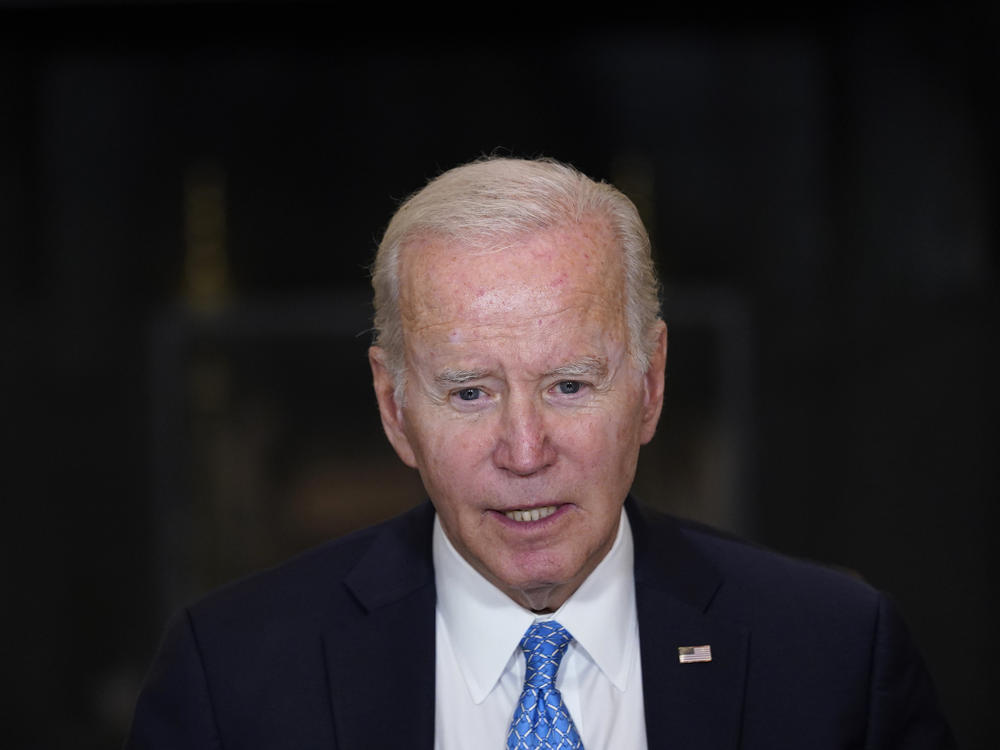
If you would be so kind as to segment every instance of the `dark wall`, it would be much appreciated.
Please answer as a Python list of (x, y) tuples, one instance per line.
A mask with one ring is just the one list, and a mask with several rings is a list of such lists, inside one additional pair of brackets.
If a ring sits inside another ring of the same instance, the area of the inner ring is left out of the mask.
[[(782, 551), (851, 568), (895, 596), (919, 640), (964, 747), (985, 747), (997, 666), (993, 531), (996, 519), (998, 82), (997, 15), (839, 9), (805, 17), (720, 18), (691, 12), (659, 26), (544, 25), (521, 34), (480, 25), (464, 35), (366, 23), (332, 28), (315, 5), (68, 5), (0, 10), (0, 266), (2, 426), (8, 458), (2, 481), (6, 607), (5, 674), (19, 696), (11, 732), (17, 747), (115, 747), (169, 609), (212, 584), (416, 501), (414, 478), (393, 468), (365, 382), (366, 264), (396, 202), (442, 169), (488, 152), (555, 156), (622, 187), (635, 198), (654, 236), (672, 333), (668, 402), (656, 447), (644, 452), (643, 488), (669, 487), (651, 502), (736, 529)], [(383, 481), (364, 503), (349, 502), (376, 472)]]

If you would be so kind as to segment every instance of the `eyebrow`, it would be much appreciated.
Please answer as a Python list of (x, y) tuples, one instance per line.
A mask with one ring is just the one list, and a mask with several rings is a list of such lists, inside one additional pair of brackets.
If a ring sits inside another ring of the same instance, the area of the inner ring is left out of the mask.
[(474, 370), (446, 369), (435, 376), (435, 381), (440, 384), (446, 386), (460, 385), (465, 383), (483, 378), (487, 375), (487, 371), (483, 370)]
[(562, 377), (566, 378), (589, 377), (600, 380), (605, 378), (608, 372), (607, 361), (601, 358), (588, 356), (576, 361), (564, 364), (544, 374), (549, 377)]
[[(544, 373), (542, 377), (555, 378), (569, 378), (589, 377), (598, 380), (606, 378), (608, 373), (607, 361), (602, 358), (588, 356), (557, 367)], [(485, 378), (490, 374), (488, 370), (446, 369), (435, 375), (435, 382), (440, 385), (448, 387), (458, 385)]]

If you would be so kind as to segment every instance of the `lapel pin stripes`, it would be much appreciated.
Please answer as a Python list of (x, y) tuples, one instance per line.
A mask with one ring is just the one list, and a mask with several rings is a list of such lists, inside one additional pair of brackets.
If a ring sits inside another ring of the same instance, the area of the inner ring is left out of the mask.
[(680, 664), (703, 662), (708, 662), (712, 661), (711, 649), (710, 645), (704, 645), (700, 646), (684, 646), (678, 647), (678, 656)]

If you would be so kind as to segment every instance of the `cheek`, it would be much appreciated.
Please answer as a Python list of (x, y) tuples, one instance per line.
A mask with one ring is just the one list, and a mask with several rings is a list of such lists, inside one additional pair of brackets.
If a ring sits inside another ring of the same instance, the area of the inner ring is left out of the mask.
[(574, 462), (588, 475), (596, 480), (607, 480), (616, 475), (633, 463), (638, 452), (638, 440), (635, 420), (624, 418), (620, 413), (612, 414), (605, 413), (583, 424), (578, 423), (573, 425), (573, 429), (565, 430), (561, 442), (563, 452), (575, 458)]
[(421, 432), (418, 438), (419, 446), (418, 465), (425, 482), (431, 483), (436, 489), (448, 492), (467, 488), (474, 483), (484, 461), (488, 461), (491, 454), (491, 445), (488, 437), (478, 430), (467, 425), (459, 425), (447, 422)]

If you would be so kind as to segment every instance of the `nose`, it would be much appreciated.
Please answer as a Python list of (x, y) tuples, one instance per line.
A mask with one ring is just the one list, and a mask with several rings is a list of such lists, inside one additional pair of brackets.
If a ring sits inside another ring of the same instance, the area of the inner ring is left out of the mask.
[(496, 445), (494, 460), (496, 466), (518, 476), (528, 476), (538, 473), (553, 463), (555, 459), (555, 450), (546, 428), (541, 406), (533, 401), (530, 396), (512, 396), (507, 399), (502, 412), (499, 439)]

